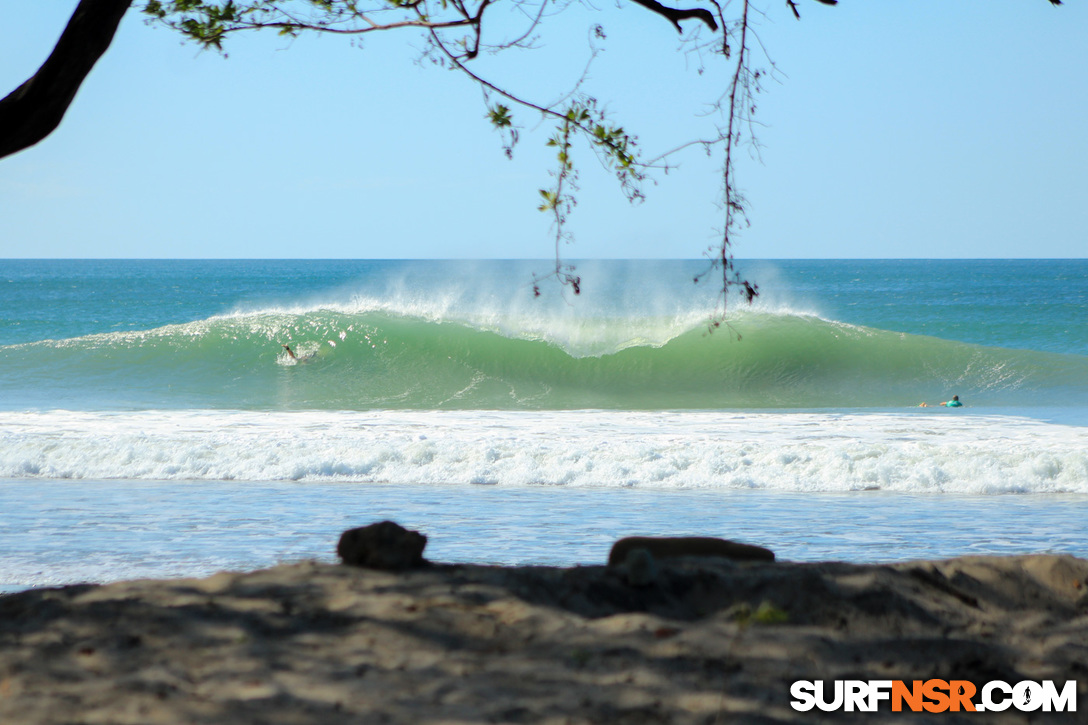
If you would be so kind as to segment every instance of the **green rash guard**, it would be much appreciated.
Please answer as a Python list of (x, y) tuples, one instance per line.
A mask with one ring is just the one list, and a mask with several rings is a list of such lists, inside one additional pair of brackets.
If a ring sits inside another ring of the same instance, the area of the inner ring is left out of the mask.
[(962, 402), (957, 400), (954, 400), (943, 403), (944, 406), (949, 407), (962, 407)]

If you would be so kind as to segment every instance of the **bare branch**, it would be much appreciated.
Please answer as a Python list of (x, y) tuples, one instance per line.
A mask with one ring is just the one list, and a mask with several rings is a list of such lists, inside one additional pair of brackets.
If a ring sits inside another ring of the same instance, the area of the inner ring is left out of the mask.
[(712, 13), (704, 8), (676, 9), (665, 6), (655, 0), (630, 0), (633, 2), (668, 19), (675, 27), (678, 32), (683, 32), (679, 21), (693, 18), (701, 20), (713, 31), (718, 31), (718, 25)]

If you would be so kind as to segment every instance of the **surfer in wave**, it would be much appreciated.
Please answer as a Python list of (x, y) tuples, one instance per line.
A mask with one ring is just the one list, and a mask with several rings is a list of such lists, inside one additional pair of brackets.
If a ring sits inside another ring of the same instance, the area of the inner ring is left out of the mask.
[[(954, 395), (951, 400), (944, 402), (940, 402), (933, 407), (962, 407), (963, 405), (959, 399), (958, 395)], [(928, 403), (922, 402), (919, 407), (931, 407)]]
[(310, 360), (315, 357), (316, 353), (312, 353), (300, 356), (296, 355), (291, 349), (288, 344), (283, 344), (281, 345), (286, 352), (290, 359), (299, 362), (305, 362)]

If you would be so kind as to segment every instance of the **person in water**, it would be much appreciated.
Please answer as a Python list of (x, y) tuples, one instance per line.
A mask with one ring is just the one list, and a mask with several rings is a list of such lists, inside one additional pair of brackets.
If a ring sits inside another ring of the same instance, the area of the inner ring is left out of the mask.
[[(936, 404), (936, 407), (962, 407), (963, 405), (959, 399), (958, 395), (954, 395), (952, 399), (948, 401)], [(923, 402), (919, 407), (930, 407), (928, 404)]]
[(296, 355), (294, 351), (290, 348), (288, 344), (283, 344), (281, 345), (291, 359), (299, 363), (306, 363), (311, 361), (316, 358), (317, 353), (316, 351), (300, 355)]

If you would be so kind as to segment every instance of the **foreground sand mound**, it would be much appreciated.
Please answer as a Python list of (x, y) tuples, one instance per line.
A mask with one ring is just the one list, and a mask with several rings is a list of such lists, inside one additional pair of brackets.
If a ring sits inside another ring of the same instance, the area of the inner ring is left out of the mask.
[[(736, 563), (716, 558), (659, 561), (652, 583), (633, 587), (620, 568), (493, 567), (440, 565), (399, 573), (308, 563), (196, 580), (143, 581), (31, 591), (0, 597), (0, 723), (583, 723), (808, 723), (812, 722), (1073, 723), (1088, 722), (1088, 561), (1066, 556), (974, 557), (892, 565)], [(851, 713), (794, 712), (789, 684), (798, 679), (929, 679), (1078, 681), (1078, 713), (1023, 712), (918, 714), (903, 712)]]

